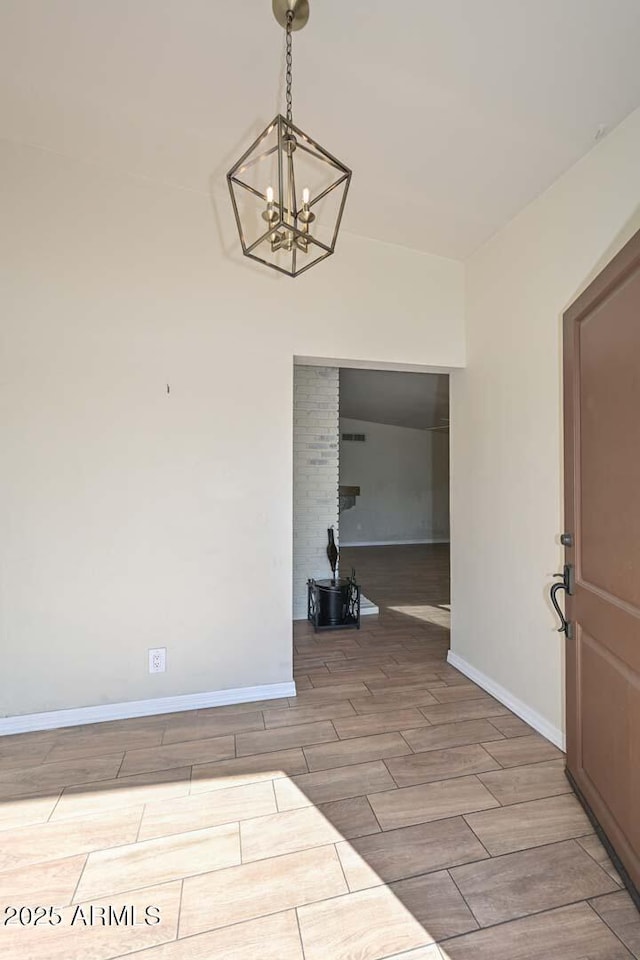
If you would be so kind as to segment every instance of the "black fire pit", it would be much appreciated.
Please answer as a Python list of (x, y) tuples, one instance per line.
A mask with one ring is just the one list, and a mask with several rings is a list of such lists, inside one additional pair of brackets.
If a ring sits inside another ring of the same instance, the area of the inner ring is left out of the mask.
[(315, 631), (353, 628), (360, 629), (360, 589), (355, 579), (355, 569), (349, 578), (335, 578), (338, 555), (338, 551), (335, 543), (333, 528), (328, 528), (327, 554), (332, 572), (332, 579), (308, 579), (308, 620), (313, 623)]
[(308, 619), (313, 623), (315, 630), (330, 630), (352, 628), (360, 629), (360, 588), (352, 578), (332, 580), (308, 580)]

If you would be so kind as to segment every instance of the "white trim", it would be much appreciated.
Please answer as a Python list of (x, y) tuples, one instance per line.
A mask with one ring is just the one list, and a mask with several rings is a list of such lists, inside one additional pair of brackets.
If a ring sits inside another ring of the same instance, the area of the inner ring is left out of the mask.
[(416, 364), (396, 362), (358, 360), (343, 358), (334, 358), (303, 356), (296, 355), (293, 359), (294, 365), (311, 366), (323, 366), (353, 369), (374, 370), (386, 370), (400, 372), (408, 372), (446, 374), (454, 373), (463, 368), (466, 363), (461, 363), (451, 366)]
[(565, 752), (565, 735), (563, 731), (549, 723), (542, 715), (517, 698), (509, 691), (470, 664), (450, 649), (447, 656), (447, 662), (485, 690), (557, 747)]
[(360, 600), (360, 616), (375, 615), (379, 614), (379, 607), (372, 601), (361, 593)]
[(286, 682), (144, 700), (75, 708), (0, 718), (0, 735), (5, 735), (122, 719), (185, 711), (216, 706), (296, 696), (295, 681)]
[(386, 541), (370, 541), (350, 542), (340, 541), (340, 547), (359, 547), (382, 546), (402, 545), (423, 544), (430, 544), (449, 543), (450, 539), (429, 538), (431, 539), (413, 539)]

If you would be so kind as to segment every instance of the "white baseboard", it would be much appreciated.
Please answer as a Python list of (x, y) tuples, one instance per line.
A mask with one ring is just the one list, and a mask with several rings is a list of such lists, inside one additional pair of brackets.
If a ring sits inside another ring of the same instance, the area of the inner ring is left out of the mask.
[(447, 658), (448, 663), (466, 676), (511, 710), (515, 714), (561, 750), (565, 751), (565, 735), (563, 731), (549, 723), (542, 715), (517, 698), (508, 690), (474, 667), (450, 649)]
[(444, 539), (433, 538), (429, 539), (414, 539), (386, 541), (368, 541), (350, 542), (340, 541), (340, 547), (359, 547), (382, 546), (396, 546), (422, 544), (434, 544), (447, 543), (451, 542), (448, 538)]
[(192, 710), (231, 704), (296, 696), (295, 681), (286, 682), (144, 700), (75, 708), (39, 713), (0, 718), (0, 735), (5, 735), (101, 722)]

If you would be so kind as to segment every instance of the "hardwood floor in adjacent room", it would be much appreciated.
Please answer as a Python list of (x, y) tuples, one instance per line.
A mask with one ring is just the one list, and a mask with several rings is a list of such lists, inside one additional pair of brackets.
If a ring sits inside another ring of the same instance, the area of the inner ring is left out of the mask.
[(381, 604), (381, 615), (363, 620), (362, 630), (315, 634), (306, 622), (294, 624), (297, 697), (0, 738), (0, 911), (4, 924), (8, 907), (56, 907), (63, 921), (54, 926), (26, 911), (0, 929), (0, 954), (10, 960), (106, 960), (123, 957), (148, 960), (615, 960), (640, 958), (640, 918), (564, 777), (562, 753), (447, 664), (448, 564), (446, 547), (374, 548), (388, 552), (354, 560), (366, 593)]
[(374, 601), (382, 611), (399, 612), (410, 618), (448, 627), (450, 595), (449, 543), (438, 544), (361, 547), (343, 547), (340, 551), (340, 569), (343, 576), (354, 568), (359, 582), (365, 595)]

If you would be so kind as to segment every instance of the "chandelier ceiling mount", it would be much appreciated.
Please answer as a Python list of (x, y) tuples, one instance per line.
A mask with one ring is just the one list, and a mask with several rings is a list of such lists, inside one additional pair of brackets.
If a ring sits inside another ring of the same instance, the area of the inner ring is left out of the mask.
[(308, 0), (273, 0), (272, 5), (274, 16), (282, 28), (287, 29), (287, 21), (289, 13), (293, 14), (291, 29), (295, 31), (302, 29), (308, 21), (309, 17), (309, 4)]

